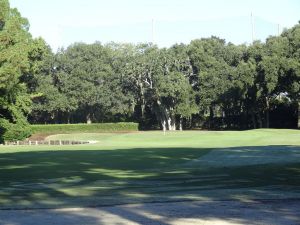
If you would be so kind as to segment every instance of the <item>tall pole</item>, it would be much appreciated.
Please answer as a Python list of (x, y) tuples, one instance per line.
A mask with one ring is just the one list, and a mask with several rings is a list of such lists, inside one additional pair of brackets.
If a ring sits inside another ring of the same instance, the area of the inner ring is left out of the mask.
[(280, 36), (280, 24), (276, 24), (279, 26), (277, 26), (278, 30), (278, 36)]
[(251, 13), (251, 19), (252, 33), (252, 43), (254, 43), (255, 35), (255, 33), (254, 28), (255, 30), (254, 23), (254, 19), (252, 11)]

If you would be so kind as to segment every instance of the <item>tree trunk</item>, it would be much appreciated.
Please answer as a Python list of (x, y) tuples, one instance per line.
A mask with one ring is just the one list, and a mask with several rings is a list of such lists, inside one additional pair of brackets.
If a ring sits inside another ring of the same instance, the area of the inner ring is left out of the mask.
[(179, 130), (182, 131), (183, 130), (182, 125), (183, 120), (182, 115), (180, 115), (179, 124)]
[(164, 134), (166, 131), (166, 122), (163, 118), (161, 121), (161, 123), (163, 130)]
[(168, 109), (163, 106), (162, 105), (160, 101), (161, 100), (157, 100), (158, 109), (156, 113), (158, 120), (161, 121), (161, 125), (163, 129), (170, 130), (176, 130), (176, 122), (175, 117), (171, 115), (171, 113), (172, 109)]
[(254, 111), (251, 111), (251, 116), (253, 127), (255, 130), (257, 128), (256, 119), (255, 120), (255, 115)]
[(140, 95), (141, 93), (140, 97), (141, 95), (140, 99), (141, 103), (140, 102), (141, 106), (141, 116), (142, 120), (144, 119), (145, 109), (145, 102), (144, 91), (143, 84), (141, 83), (139, 84), (140, 90)]
[(262, 119), (260, 114), (258, 112), (258, 124), (259, 128), (262, 128), (263, 127), (262, 123)]
[(171, 113), (172, 109), (165, 109), (164, 112), (165, 116), (167, 119), (168, 125), (167, 123), (168, 127), (168, 130), (171, 131), (177, 130), (176, 129), (176, 121), (175, 116), (172, 116)]
[(166, 114), (167, 118), (167, 122), (168, 130), (171, 130), (172, 125), (171, 122), (171, 117), (170, 117), (167, 115)]
[(91, 124), (92, 123), (91, 118), (91, 114), (89, 112), (86, 117), (87, 124)]
[(71, 115), (69, 111), (67, 111), (67, 124), (70, 124), (70, 121)]
[(269, 109), (267, 109), (266, 114), (266, 128), (269, 128), (270, 127), (269, 122)]
[(267, 96), (266, 99), (266, 128), (269, 128), (269, 108), (270, 110), (269, 100)]
[(171, 125), (170, 129), (171, 131), (175, 131), (176, 129), (176, 121), (175, 117), (171, 117), (173, 116), (169, 117), (171, 118)]
[(141, 118), (143, 121), (145, 112), (145, 107), (144, 100), (142, 100), (141, 107)]
[(213, 122), (214, 114), (213, 106), (210, 106), (209, 109), (209, 114), (210, 112), (209, 119), (209, 129), (213, 128), (212, 127)]
[(298, 129), (300, 129), (300, 102), (298, 102)]
[(55, 121), (53, 122), (56, 123), (55, 118), (55, 112), (54, 111), (50, 113), (52, 114), (50, 116), (51, 120)]

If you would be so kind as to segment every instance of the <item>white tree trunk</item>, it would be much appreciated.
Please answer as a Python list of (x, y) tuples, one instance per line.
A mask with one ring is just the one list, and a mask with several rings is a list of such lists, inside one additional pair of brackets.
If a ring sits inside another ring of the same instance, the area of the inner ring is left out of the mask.
[(171, 119), (167, 114), (167, 116), (168, 130), (172, 130), (171, 127), (172, 129)]
[(269, 116), (270, 106), (269, 99), (270, 98), (266, 97), (266, 128), (269, 128)]
[(91, 124), (92, 123), (91, 118), (91, 116), (89, 112), (86, 117), (87, 124)]
[(163, 119), (161, 122), (164, 134), (165, 134), (166, 130), (166, 121)]
[(161, 122), (163, 129), (167, 130), (172, 131), (176, 130), (176, 124), (175, 117), (171, 115), (172, 109), (168, 109), (163, 106), (159, 100), (157, 100), (157, 102), (159, 109), (159, 114), (158, 116)]
[(175, 117), (172, 117), (171, 120), (171, 125), (170, 130), (175, 131), (176, 129), (176, 122)]
[(182, 131), (183, 130), (182, 125), (182, 119), (183, 121), (182, 116), (180, 116), (179, 126), (179, 130)]
[(171, 116), (168, 110), (166, 110), (166, 114), (165, 115), (167, 119), (168, 130), (173, 131), (177, 130), (176, 129), (176, 122), (175, 117)]

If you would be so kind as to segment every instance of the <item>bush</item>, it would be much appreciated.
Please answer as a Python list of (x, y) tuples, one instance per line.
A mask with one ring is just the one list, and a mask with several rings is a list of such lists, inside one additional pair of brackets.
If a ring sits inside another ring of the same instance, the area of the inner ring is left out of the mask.
[(10, 123), (8, 120), (4, 119), (0, 119), (0, 142), (8, 141), (12, 141), (23, 140), (31, 135), (31, 130), (29, 124), (25, 121), (20, 121), (16, 123)]
[(47, 134), (62, 133), (87, 133), (108, 132), (118, 132), (133, 131), (137, 131), (138, 129), (138, 123), (124, 122), (120, 122), (122, 123), (105, 123), (83, 124), (58, 124), (36, 125), (32, 125), (30, 126), (34, 134), (35, 133), (43, 133)]

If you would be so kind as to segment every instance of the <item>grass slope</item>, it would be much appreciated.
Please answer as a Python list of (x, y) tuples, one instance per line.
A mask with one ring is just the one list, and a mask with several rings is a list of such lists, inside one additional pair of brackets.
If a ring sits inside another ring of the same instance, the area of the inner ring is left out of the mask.
[(261, 129), (252, 131), (212, 132), (197, 131), (175, 132), (164, 134), (160, 132), (145, 132), (122, 134), (69, 134), (48, 136), (48, 139), (55, 139), (98, 140), (97, 144), (91, 145), (69, 146), (54, 146), (0, 147), (0, 208), (23, 208), (107, 205), (133, 202), (172, 201), (187, 199), (199, 200), (204, 199), (238, 199), (243, 201), (256, 198), (300, 198), (300, 130), (265, 130)]

